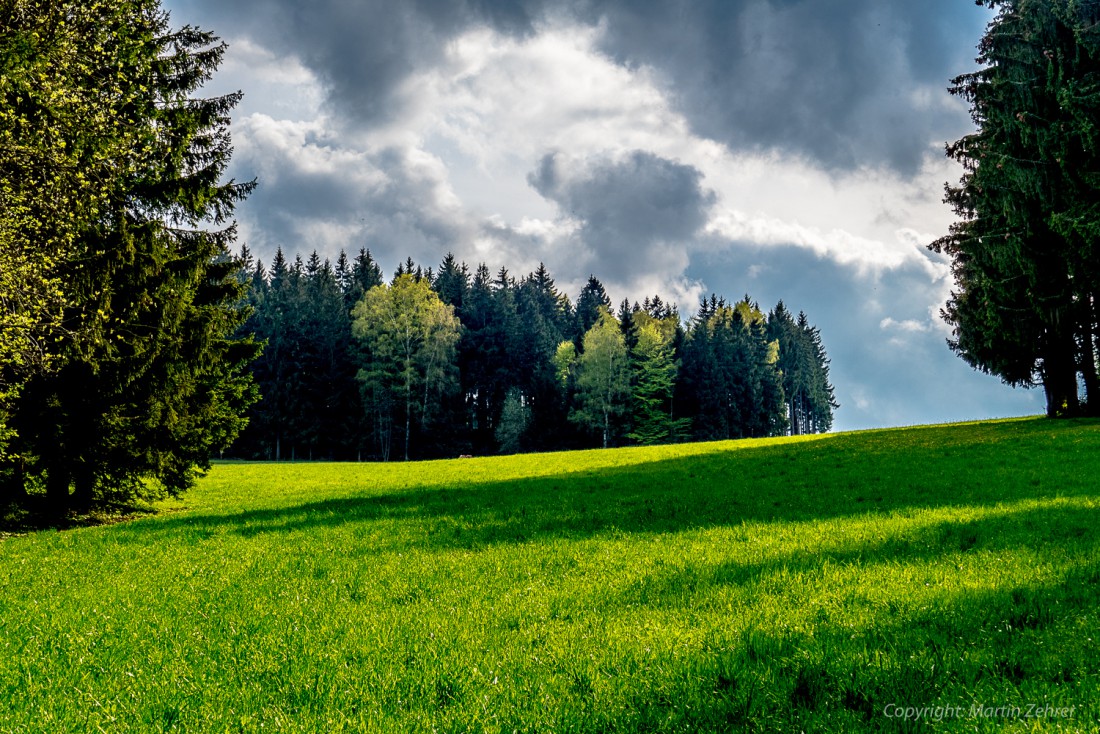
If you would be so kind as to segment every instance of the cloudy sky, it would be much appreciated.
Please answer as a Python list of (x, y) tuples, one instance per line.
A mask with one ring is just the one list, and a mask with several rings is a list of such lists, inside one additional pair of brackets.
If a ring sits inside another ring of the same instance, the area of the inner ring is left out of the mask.
[(467, 262), (527, 274), (542, 261), (573, 299), (590, 273), (600, 278), (615, 301), (658, 293), (690, 315), (701, 297), (714, 291), (735, 300), (747, 293), (766, 310), (782, 298), (792, 311), (804, 310), (822, 331), (840, 404), (835, 428), (851, 429), (1042, 412), (1040, 392), (1012, 390), (970, 369), (945, 346), (949, 331), (937, 315), (951, 288), (947, 263), (924, 246), (946, 232), (953, 215), (942, 202), (943, 184), (960, 173), (943, 155), (943, 144), (972, 130), (966, 107), (945, 92), (950, 77), (970, 69), (989, 12), (963, 0), (269, 0), (167, 0), (174, 25), (197, 24), (230, 42), (229, 55), (207, 92), (245, 91), (234, 121), (234, 178), (259, 180), (260, 188), (239, 210), (241, 238), (266, 262), (277, 248), (332, 258), (368, 246), (389, 273), (406, 257), (436, 266), (448, 250)]

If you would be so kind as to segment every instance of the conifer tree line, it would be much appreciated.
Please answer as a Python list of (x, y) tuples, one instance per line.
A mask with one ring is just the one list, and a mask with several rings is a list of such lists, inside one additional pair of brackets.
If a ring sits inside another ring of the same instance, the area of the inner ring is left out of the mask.
[(251, 369), (262, 398), (250, 409), (249, 424), (229, 452), (237, 457), (276, 460), (392, 460), (828, 432), (837, 405), (829, 379), (829, 363), (820, 334), (804, 313), (793, 315), (781, 301), (766, 315), (748, 296), (734, 304), (714, 294), (702, 302), (696, 314), (687, 320), (658, 295), (615, 306), (599, 279), (591, 275), (574, 302), (559, 290), (545, 265), (518, 279), (505, 269), (470, 268), (449, 253), (435, 269), (406, 259), (388, 279), (368, 249), (351, 258), (342, 252), (334, 265), (314, 254), (289, 260), (280, 248), (268, 267), (244, 247), (240, 255), (252, 314), (239, 333), (266, 345)]

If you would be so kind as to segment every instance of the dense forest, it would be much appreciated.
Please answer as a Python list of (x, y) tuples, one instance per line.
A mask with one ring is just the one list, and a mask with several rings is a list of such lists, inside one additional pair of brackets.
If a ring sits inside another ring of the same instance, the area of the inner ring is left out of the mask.
[(262, 396), (249, 413), (249, 424), (226, 455), (272, 460), (387, 460), (770, 436), (828, 431), (836, 405), (829, 379), (829, 362), (819, 333), (802, 312), (795, 317), (781, 301), (766, 314), (746, 296), (735, 304), (712, 294), (688, 320), (658, 295), (614, 306), (602, 283), (592, 275), (573, 304), (544, 266), (521, 278), (480, 264), (474, 271), (448, 254), (437, 268), (419, 266), (408, 258), (387, 281), (379, 264), (366, 249), (350, 260), (343, 252), (334, 265), (314, 254), (289, 261), (280, 249), (268, 269), (244, 247), (241, 254), (251, 314), (240, 333), (266, 345), (251, 369)]

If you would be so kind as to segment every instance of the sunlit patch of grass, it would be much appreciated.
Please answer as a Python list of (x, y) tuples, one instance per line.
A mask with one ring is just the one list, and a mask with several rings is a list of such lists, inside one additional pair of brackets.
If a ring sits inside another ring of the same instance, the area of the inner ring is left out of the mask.
[[(386, 465), (238, 464), (218, 466), (172, 513), (118, 525), (6, 538), (0, 548), (0, 731), (696, 731), (1097, 730), (1100, 678), (1100, 423), (1026, 420), (787, 439)], [(887, 706), (956, 707), (969, 713), (973, 705), (1021, 707), (1021, 716), (954, 716), (931, 722), (887, 716)], [(1073, 710), (1073, 717), (1022, 718), (1032, 703)]]

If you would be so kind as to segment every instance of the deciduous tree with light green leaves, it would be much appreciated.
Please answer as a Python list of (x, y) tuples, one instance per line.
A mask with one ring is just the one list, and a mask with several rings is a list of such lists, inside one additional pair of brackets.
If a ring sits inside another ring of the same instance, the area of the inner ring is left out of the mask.
[(583, 338), (583, 353), (577, 358), (576, 371), (577, 398), (580, 405), (569, 414), (571, 420), (601, 435), (604, 449), (609, 446), (620, 417), (627, 411), (630, 397), (630, 372), (629, 355), (619, 324), (606, 307), (601, 307), (596, 321)]
[(109, 4), (19, 0), (5, 0), (0, 3), (0, 452), (2, 456), (5, 416), (13, 398), (25, 380), (49, 367), (74, 324), (62, 325), (62, 313), (66, 300), (59, 263), (78, 252), (77, 236), (101, 214), (115, 178), (115, 166), (125, 166), (125, 154), (134, 141), (134, 130), (122, 130), (115, 115), (134, 92), (122, 83), (121, 44), (109, 46), (114, 28), (108, 19)]
[(443, 303), (426, 279), (417, 280), (413, 275), (406, 273), (398, 276), (391, 285), (380, 285), (370, 289), (353, 310), (353, 334), (362, 346), (364, 357), (359, 376), (368, 400), (368, 409), (375, 413), (379, 432), (378, 438), (384, 459), (388, 459), (392, 439), (391, 430), (396, 423), (394, 411), (400, 409), (404, 425), (404, 459), (409, 460), (414, 416), (421, 425), (428, 423), (444, 392), (455, 386), (455, 351), (462, 329), (452, 306)]

